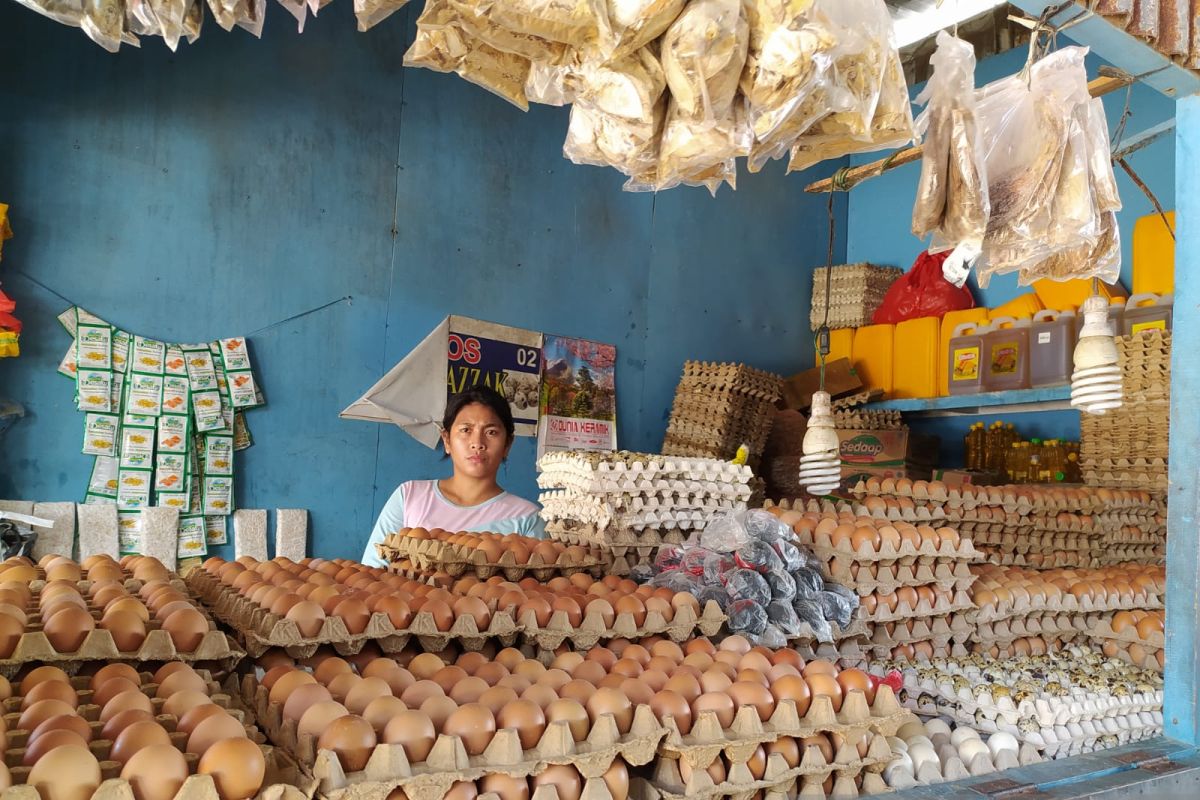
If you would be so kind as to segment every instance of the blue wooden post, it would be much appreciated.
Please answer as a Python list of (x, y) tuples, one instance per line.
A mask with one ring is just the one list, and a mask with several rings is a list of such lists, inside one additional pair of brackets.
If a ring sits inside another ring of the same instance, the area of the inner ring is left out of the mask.
[(1194, 187), (1200, 175), (1200, 96), (1191, 96), (1176, 101), (1176, 250), (1171, 392), (1170, 467), (1167, 562), (1165, 701), (1164, 705), (1165, 731), (1168, 736), (1195, 745), (1200, 744), (1200, 715), (1197, 704), (1200, 651), (1200, 532), (1197, 521), (1200, 501), (1200, 417), (1196, 403), (1200, 395), (1200, 249), (1200, 196)]

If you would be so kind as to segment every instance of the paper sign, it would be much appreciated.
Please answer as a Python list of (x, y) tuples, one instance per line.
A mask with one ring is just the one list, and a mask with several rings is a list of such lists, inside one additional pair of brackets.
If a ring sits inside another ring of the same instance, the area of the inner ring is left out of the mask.
[(537, 455), (539, 459), (546, 452), (558, 450), (582, 450), (613, 451), (617, 448), (615, 379), (616, 361), (616, 346), (574, 338), (545, 335), (543, 347), (544, 366), (540, 396), (540, 416)]

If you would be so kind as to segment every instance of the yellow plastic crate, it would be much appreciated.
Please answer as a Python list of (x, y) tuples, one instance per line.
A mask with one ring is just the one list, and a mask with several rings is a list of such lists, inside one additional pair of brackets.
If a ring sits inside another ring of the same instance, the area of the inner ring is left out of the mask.
[[(1160, 295), (1174, 293), (1175, 242), (1160, 216), (1156, 213), (1139, 218), (1134, 225), (1132, 243), (1132, 272), (1133, 294), (1151, 293)], [(1172, 230), (1175, 229), (1175, 211), (1166, 214)]]
[(949, 374), (949, 343), (955, 328), (962, 323), (982, 324), (988, 322), (988, 311), (985, 307), (947, 312), (941, 319), (937, 357), (937, 382), (938, 396), (948, 396)]
[(896, 325), (893, 344), (893, 383), (892, 396), (898, 398), (927, 398), (936, 396), (938, 389), (938, 361), (940, 320), (936, 316), (903, 321)]
[(893, 352), (896, 325), (882, 324), (862, 327), (855, 329), (852, 351), (852, 361), (860, 379), (868, 388), (881, 390), (890, 396), (893, 390)]
[(1001, 306), (988, 311), (988, 319), (992, 320), (1002, 317), (1009, 317), (1016, 318), (1027, 317), (1032, 318), (1035, 313), (1047, 307), (1037, 293), (1029, 292), (1019, 296)]

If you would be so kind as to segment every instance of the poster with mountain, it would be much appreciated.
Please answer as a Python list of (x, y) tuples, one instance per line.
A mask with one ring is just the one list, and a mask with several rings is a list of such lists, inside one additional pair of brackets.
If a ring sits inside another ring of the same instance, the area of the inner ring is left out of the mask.
[(559, 450), (588, 450), (611, 451), (617, 449), (615, 380), (616, 350), (614, 345), (567, 337), (545, 335), (543, 341), (543, 370), (540, 395), (540, 413), (538, 433), (538, 458), (547, 452)]

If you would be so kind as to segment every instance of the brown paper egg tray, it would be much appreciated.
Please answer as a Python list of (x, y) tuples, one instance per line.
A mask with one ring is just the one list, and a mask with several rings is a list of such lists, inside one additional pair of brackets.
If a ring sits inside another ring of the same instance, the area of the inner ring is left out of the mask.
[(885, 611), (877, 608), (875, 614), (868, 614), (860, 610), (860, 619), (869, 623), (882, 623), (895, 622), (918, 618), (943, 617), (962, 612), (973, 611), (977, 608), (966, 592), (957, 592), (951, 601), (941, 597), (932, 605), (922, 598), (915, 607), (900, 601), (894, 611)]
[[(16, 728), (23, 696), (15, 695), (0, 702), (0, 714), (4, 719), (5, 729), (8, 733), (8, 742), (10, 746), (17, 742), (22, 744), (30, 731)], [(75, 691), (81, 716), (90, 722), (96, 722), (101, 708), (90, 703), (93, 693), (90, 687), (91, 676), (75, 676), (70, 678), (70, 684)], [(201, 669), (196, 673), (206, 681), (206, 692), (217, 704), (228, 709), (230, 702), (229, 696), (224, 694), (209, 671)], [(156, 709), (160, 709), (164, 701), (154, 696), (159, 686), (153, 680), (152, 673), (142, 671), (140, 690), (150, 698)], [(14, 733), (22, 730), (20, 736)], [(88, 709), (87, 714), (81, 709)]]
[(9, 658), (0, 660), (0, 675), (11, 678), (25, 665), (31, 663), (55, 664), (70, 674), (76, 672), (84, 663), (102, 661), (160, 662), (176, 660), (188, 662), (219, 662), (224, 670), (232, 669), (245, 655), (227, 635), (213, 626), (203, 637), (196, 649), (189, 653), (179, 651), (168, 633), (160, 628), (148, 630), (146, 639), (136, 652), (119, 650), (110, 632), (99, 628), (88, 633), (78, 650), (72, 653), (58, 653), (41, 630), (33, 630), (22, 634)]
[[(253, 800), (311, 800), (316, 790), (315, 782), (303, 775), (295, 764), (284, 754), (275, 748), (263, 747), (267, 767), (263, 786)], [(134, 796), (131, 783), (118, 777), (122, 766), (116, 762), (101, 762), (101, 771), (103, 782), (88, 800), (131, 800)], [(211, 776), (193, 774), (187, 778), (172, 800), (221, 800)], [(24, 784), (17, 784), (0, 792), (0, 800), (43, 800), (35, 787)], [(28, 768), (11, 769), (13, 781), (24, 780), (28, 772)], [(188, 768), (195, 769), (195, 757), (187, 756)]]
[[(1144, 656), (1140, 661), (1134, 658), (1129, 652), (1127, 646), (1121, 647), (1114, 657), (1126, 663), (1139, 668), (1161, 672), (1162, 670), (1157, 660), (1157, 654), (1161, 651), (1157, 649), (1146, 648)], [(1098, 646), (1102, 645), (1107, 640), (1099, 639), (1092, 639)], [(1126, 645), (1129, 643), (1117, 643)]]
[(322, 796), (338, 799), (346, 791), (356, 797), (384, 798), (394, 789), (401, 786), (409, 800), (440, 800), (455, 781), (471, 781), (496, 772), (520, 777), (539, 773), (549, 764), (572, 764), (586, 778), (600, 778), (618, 756), (632, 766), (641, 766), (653, 760), (658, 744), (666, 732), (648, 706), (636, 706), (630, 732), (621, 736), (611, 715), (598, 718), (585, 741), (576, 743), (565, 720), (549, 724), (535, 748), (523, 751), (516, 730), (498, 730), (489, 746), (478, 756), (469, 756), (460, 737), (439, 735), (426, 761), (411, 765), (401, 744), (378, 744), (363, 771), (346, 774), (334, 753), (317, 749), (314, 737), (298, 734), (296, 721), (283, 719), (281, 705), (269, 702), (269, 694), (253, 674), (244, 676), (241, 685), (242, 699), (255, 710), (259, 724), (276, 745), (285, 749), (317, 781)]
[(800, 716), (793, 700), (781, 700), (768, 720), (762, 721), (757, 710), (751, 706), (739, 708), (729, 727), (723, 728), (715, 712), (703, 712), (696, 717), (689, 733), (682, 736), (672, 717), (663, 719), (667, 732), (658, 749), (661, 756), (685, 760), (693, 769), (702, 770), (721, 754), (734, 763), (745, 762), (759, 745), (783, 737), (801, 738), (821, 733), (841, 733), (854, 740), (869, 732), (891, 737), (905, 721), (911, 720), (911, 714), (902, 708), (889, 687), (880, 686), (873, 705), (868, 705), (862, 691), (846, 692), (840, 711), (835, 713), (829, 697), (815, 696), (805, 714)]
[(1160, 650), (1165, 648), (1165, 633), (1154, 631), (1149, 638), (1140, 638), (1132, 625), (1120, 634), (1115, 633), (1111, 627), (1111, 619), (1100, 618), (1092, 621), (1087, 627), (1085, 632), (1093, 638), (1111, 640), (1121, 644), (1139, 644), (1149, 650)]
[(965, 642), (967, 638), (973, 635), (976, 629), (963, 613), (925, 618), (918, 618), (913, 621), (911, 631), (898, 624), (892, 636), (888, 634), (883, 624), (866, 622), (866, 637), (870, 645), (874, 647), (886, 646), (890, 647), (918, 641)]
[[(1002, 566), (1017, 566), (1041, 569), (1062, 568), (1093, 568), (1099, 566), (1091, 556), (1076, 553), (1040, 554), (1023, 555), (1008, 553), (992, 552), (987, 554), (989, 562)], [(1042, 555), (1042, 558), (1034, 558), (1033, 555)]]
[(600, 614), (594, 611), (585, 615), (578, 625), (571, 624), (565, 611), (554, 611), (545, 628), (539, 628), (536, 617), (532, 611), (527, 611), (517, 619), (523, 640), (542, 650), (553, 650), (569, 641), (576, 650), (588, 650), (602, 640), (620, 638), (635, 641), (653, 636), (664, 636), (676, 642), (683, 642), (698, 636), (712, 637), (719, 633), (727, 618), (715, 602), (709, 600), (698, 618), (690, 607), (677, 608), (673, 619), (668, 622), (658, 612), (648, 612), (642, 624), (638, 625), (629, 612), (616, 615), (611, 627), (606, 626)]
[(1048, 651), (1055, 652), (1071, 644), (1084, 641), (1084, 635), (1078, 633), (1073, 635), (1064, 633), (1054, 636), (1026, 637), (1018, 637), (1003, 643), (998, 642), (986, 643), (975, 643), (972, 648), (972, 652), (983, 653), (989, 652), (992, 645), (998, 647), (998, 658), (1010, 658), (1020, 656), (1014, 644), (1022, 639), (1039, 638), (1046, 643)]
[[(861, 563), (900, 561), (906, 563), (932, 563), (938, 561), (974, 561), (981, 560), (981, 554), (976, 551), (970, 539), (961, 539), (958, 545), (954, 546), (947, 542), (941, 542), (936, 547), (930, 542), (922, 542), (921, 547), (915, 547), (911, 542), (903, 541), (898, 549), (890, 543), (885, 541), (878, 550), (872, 549), (865, 542), (857, 551), (850, 548), (848, 543), (843, 547), (835, 547), (826, 543), (818, 544), (803, 532), (796, 535), (799, 542), (813, 551), (823, 562), (837, 557)], [(821, 538), (828, 542), (827, 536)]]
[(939, 505), (946, 510), (964, 508), (969, 510), (982, 506), (996, 507), (1024, 515), (1035, 510), (1045, 512), (1071, 511), (1089, 513), (1124, 508), (1146, 509), (1164, 511), (1165, 503), (1150, 492), (1148, 497), (1135, 497), (1099, 499), (1099, 487), (1054, 487), (1034, 485), (977, 486), (968, 484), (958, 487), (944, 487), (944, 492), (935, 493), (926, 481), (913, 481), (911, 490), (906, 493), (897, 491), (895, 479), (882, 479), (879, 489), (868, 487), (869, 481), (861, 481), (849, 491), (857, 497), (907, 498), (935, 507)]
[(757, 747), (747, 749), (746, 758), (730, 763), (726, 781), (715, 785), (705, 769), (693, 769), (689, 781), (683, 781), (678, 759), (660, 758), (654, 763), (651, 781), (644, 782), (639, 794), (629, 793), (632, 798), (671, 800), (710, 800), (723, 797), (748, 800), (760, 791), (769, 796), (774, 792), (781, 798), (794, 794), (797, 782), (813, 778), (819, 785), (832, 774), (851, 782), (861, 774), (870, 773), (886, 788), (878, 774), (892, 758), (891, 747), (883, 735), (873, 734), (866, 757), (860, 757), (856, 747), (846, 742), (828, 763), (817, 746), (808, 746), (803, 753), (799, 764), (792, 769), (778, 753), (768, 755), (762, 777), (756, 779), (746, 763)]
[(1069, 594), (1065, 594), (1040, 604), (1031, 604), (1024, 608), (1018, 608), (1010, 605), (981, 607), (975, 612), (974, 620), (976, 625), (1010, 618), (1014, 616), (1024, 616), (1041, 613), (1062, 614), (1098, 614), (1112, 611), (1141, 609), (1150, 610), (1162, 608), (1162, 600), (1160, 596), (1147, 594), (1140, 600), (1129, 598), (1121, 598), (1119, 602), (1111, 602), (1107, 599), (1098, 605), (1091, 597), (1080, 600)]
[(825, 570), (832, 580), (856, 591), (863, 596), (873, 593), (889, 593), (906, 586), (933, 586), (940, 590), (953, 592), (968, 591), (976, 579), (966, 562), (947, 561), (900, 563), (895, 565), (895, 577), (871, 575), (860, 563), (856, 578), (851, 569), (851, 564), (858, 563), (841, 556), (825, 559)]
[(529, 555), (528, 564), (517, 564), (512, 551), (505, 551), (497, 563), (489, 563), (483, 553), (476, 549), (458, 547), (433, 540), (412, 540), (401, 537), (402, 544), (391, 549), (402, 558), (408, 558), (417, 568), (445, 572), (455, 579), (470, 573), (483, 580), (502, 573), (506, 579), (515, 582), (528, 575), (543, 582), (559, 575), (568, 576), (585, 571), (595, 577), (603, 577), (612, 560), (606, 559), (599, 548), (593, 548), (587, 561), (580, 563), (569, 563), (562, 561), (565, 556), (560, 556), (559, 562), (547, 564), (536, 554)]
[(1076, 622), (1081, 618), (1076, 615), (1062, 614), (1034, 614), (1027, 617), (1017, 617), (990, 623), (977, 624), (975, 639), (984, 644), (1006, 644), (1021, 638), (1038, 637), (1046, 639), (1074, 638), (1082, 632)]
[(196, 570), (189, 577), (189, 581), (217, 617), (238, 632), (249, 654), (255, 658), (273, 647), (282, 648), (295, 659), (311, 656), (322, 643), (330, 645), (341, 655), (352, 655), (360, 652), (367, 642), (373, 641), (386, 653), (399, 652), (414, 637), (427, 652), (440, 652), (453, 640), (467, 650), (481, 650), (489, 640), (497, 640), (504, 646), (511, 646), (517, 639), (518, 627), (509, 614), (500, 612), (493, 615), (487, 630), (480, 632), (470, 614), (459, 616), (448, 631), (439, 631), (429, 612), (417, 612), (407, 630), (397, 630), (385, 613), (373, 613), (362, 634), (351, 634), (340, 617), (327, 615), (317, 636), (303, 637), (294, 622), (270, 613), (202, 570)]
[(569, 529), (563, 521), (547, 523), (546, 527), (547, 533), (552, 539), (566, 543), (599, 547), (617, 557), (626, 556), (630, 550), (642, 551), (648, 549), (656, 549), (665, 544), (681, 544), (686, 540), (691, 532), (678, 528), (646, 528), (638, 531), (628, 528), (612, 528), (601, 530), (590, 524), (580, 524), (572, 523)]

